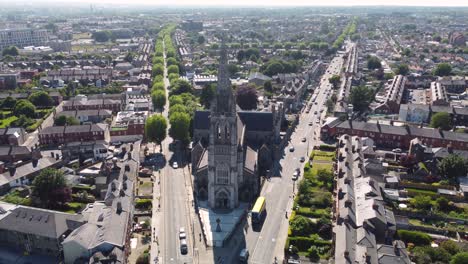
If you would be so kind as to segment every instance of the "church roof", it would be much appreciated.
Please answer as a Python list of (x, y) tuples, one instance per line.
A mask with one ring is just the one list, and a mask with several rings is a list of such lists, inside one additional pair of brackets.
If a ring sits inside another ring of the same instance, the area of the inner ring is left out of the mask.
[(245, 155), (244, 168), (250, 170), (251, 172), (255, 172), (255, 168), (257, 161), (257, 152), (251, 148), (249, 147), (247, 147)]
[[(273, 112), (245, 111), (239, 111), (237, 114), (242, 122), (246, 127), (246, 131), (273, 131)], [(203, 130), (208, 130), (210, 126), (209, 115), (210, 117), (210, 111), (196, 111), (194, 116), (193, 127), (194, 129)]]

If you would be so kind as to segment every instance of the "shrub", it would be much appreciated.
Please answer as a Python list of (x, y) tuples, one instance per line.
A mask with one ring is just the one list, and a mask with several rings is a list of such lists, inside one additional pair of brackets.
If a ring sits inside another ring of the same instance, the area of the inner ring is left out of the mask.
[(151, 199), (136, 199), (135, 203), (135, 207), (139, 209), (150, 209), (152, 207), (152, 203)]
[(336, 149), (336, 147), (335, 146), (322, 144), (322, 145), (319, 146), (319, 149), (323, 151), (335, 151)]
[(417, 231), (399, 230), (398, 229), (397, 233), (401, 240), (405, 242), (406, 243), (412, 243), (417, 246), (424, 245), (430, 245), (431, 241), (432, 241), (431, 237), (427, 234), (422, 232)]

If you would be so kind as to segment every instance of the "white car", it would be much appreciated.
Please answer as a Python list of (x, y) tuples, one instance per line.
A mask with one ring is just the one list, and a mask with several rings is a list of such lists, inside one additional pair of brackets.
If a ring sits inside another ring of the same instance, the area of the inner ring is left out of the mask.
[(178, 163), (177, 162), (173, 162), (172, 168), (173, 167), (175, 169), (179, 168), (178, 167)]
[(186, 234), (185, 229), (184, 227), (180, 227), (179, 232), (179, 239), (186, 239)]

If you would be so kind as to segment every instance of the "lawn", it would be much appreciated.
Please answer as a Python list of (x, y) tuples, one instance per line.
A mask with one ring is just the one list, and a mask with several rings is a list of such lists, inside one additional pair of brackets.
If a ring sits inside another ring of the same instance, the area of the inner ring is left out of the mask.
[(312, 165), (311, 172), (311, 176), (316, 176), (318, 171), (321, 170), (328, 170), (332, 171), (333, 169), (333, 165), (330, 163), (313, 163)]
[(68, 207), (68, 210), (65, 210), (64, 212), (73, 214), (76, 213), (77, 213), (83, 209), (86, 205), (85, 203), (74, 202), (70, 202), (65, 205)]
[(330, 161), (331, 162), (335, 156), (335, 152), (323, 151), (318, 150), (314, 150), (311, 154), (310, 158), (316, 160)]
[(413, 188), (406, 188), (407, 191), (409, 196), (425, 195), (432, 196), (438, 196), (437, 192), (435, 191), (429, 190), (425, 190)]
[(8, 126), (10, 126), (10, 124), (18, 119), (18, 117), (16, 116), (10, 116), (10, 117), (2, 119), (0, 122), (0, 128), (4, 128)]

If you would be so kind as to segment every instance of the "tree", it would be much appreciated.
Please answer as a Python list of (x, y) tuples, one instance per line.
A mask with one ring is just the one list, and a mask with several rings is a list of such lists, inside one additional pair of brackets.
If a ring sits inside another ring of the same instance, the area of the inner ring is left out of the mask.
[(168, 58), (166, 62), (168, 66), (174, 65), (178, 65), (178, 63), (176, 59), (174, 58)]
[(264, 85), (264, 90), (268, 92), (273, 92), (273, 88), (271, 80), (269, 80), (265, 82)]
[(13, 110), (13, 114), (17, 116), (24, 115), (27, 117), (34, 118), (35, 116), (36, 107), (30, 102), (28, 100), (22, 99), (16, 103), (16, 104)]
[(437, 66), (434, 70), (433, 74), (437, 76), (447, 76), (451, 74), (452, 68), (450, 64), (446, 63), (441, 63), (437, 65)]
[(464, 264), (468, 263), (468, 252), (461, 252), (452, 257), (450, 264)]
[(228, 64), (227, 68), (230, 76), (232, 76), (236, 74), (239, 70), (239, 67), (235, 64)]
[(245, 56), (245, 51), (243, 50), (239, 50), (237, 54), (237, 61), (240, 63), (244, 60)]
[(305, 236), (309, 235), (313, 225), (312, 221), (308, 218), (300, 215), (296, 215), (290, 223), (290, 225), (291, 231), (294, 236)]
[(19, 54), (18, 48), (15, 46), (9, 46), (11, 47), (4, 48), (2, 52), (2, 56), (18, 56)]
[(272, 62), (274, 63), (269, 63), (264, 72), (265, 74), (269, 76), (273, 76), (279, 73), (283, 73), (285, 69), (284, 68), (284, 67), (281, 63), (277, 62)]
[(3, 102), (2, 101), (1, 107), (4, 109), (10, 109), (14, 108), (14, 107), (16, 104), (17, 100), (10, 96), (8, 96), (8, 98), (7, 96)]
[(164, 90), (154, 90), (151, 94), (154, 108), (161, 109), (163, 108), (166, 103), (166, 95)]
[(169, 133), (172, 138), (176, 140), (180, 140), (183, 144), (187, 144), (189, 142), (190, 138), (189, 134), (190, 120), (190, 116), (186, 113), (177, 112), (170, 115), (170, 125), (171, 125)]
[(256, 109), (257, 107), (257, 92), (255, 88), (256, 87), (248, 86), (244, 86), (239, 88), (236, 90), (236, 101), (240, 108), (244, 110), (249, 110)]
[(171, 85), (171, 89), (170, 91), (171, 95), (176, 95), (184, 93), (191, 93), (192, 91), (192, 87), (190, 83), (185, 80), (181, 79), (178, 79), (174, 81), (175, 82)]
[(150, 262), (150, 257), (149, 253), (145, 252), (138, 256), (138, 257), (136, 261), (136, 264), (149, 264)]
[(39, 91), (31, 94), (28, 99), (29, 99), (29, 101), (37, 107), (45, 107), (52, 106), (54, 103), (53, 99), (50, 96), (47, 92), (43, 91)]
[(33, 188), (33, 196), (39, 198), (40, 204), (46, 208), (52, 208), (59, 204), (63, 204), (71, 200), (71, 192), (67, 185), (62, 171), (55, 169), (51, 168), (47, 168), (42, 170), (39, 175), (35, 177), (32, 184)]
[[(167, 122), (165, 118), (161, 115), (159, 114), (155, 114), (157, 115), (150, 116), (147, 120), (145, 124), (145, 132), (146, 138), (150, 141), (156, 142), (157, 144), (161, 145), (162, 141), (166, 138), (167, 132)], [(162, 146), (160, 149), (161, 149), (162, 152)]]
[(412, 243), (417, 246), (422, 245), (430, 245), (431, 241), (432, 241), (431, 237), (427, 234), (422, 232), (417, 231), (399, 230), (398, 229), (397, 233), (400, 239), (406, 243)]
[(446, 179), (454, 180), (458, 177), (460, 176), (464, 176), (467, 174), (468, 166), (468, 161), (466, 160), (462, 157), (458, 155), (452, 154), (450, 154), (450, 155), (442, 159), (438, 164), (438, 170), (441, 176), (445, 178)]
[(133, 58), (134, 58), (134, 54), (131, 52), (129, 52), (125, 55), (124, 60), (127, 62), (132, 62)]
[(445, 130), (450, 130), (451, 128), (451, 119), (449, 113), (445, 112), (439, 112), (437, 113), (432, 115), (431, 119), (430, 126), (434, 128), (439, 128)]
[(432, 199), (430, 196), (422, 195), (418, 195), (413, 198), (410, 199), (410, 205), (416, 209), (426, 212), (430, 210), (432, 206)]
[(408, 65), (404, 64), (399, 64), (395, 70), (395, 73), (398, 75), (407, 75), (409, 73), (409, 69)]
[(202, 89), (200, 97), (200, 103), (207, 109), (209, 109), (211, 105), (211, 103), (215, 95), (216, 91), (216, 84), (210, 84), (212, 85), (207, 85)]
[(112, 33), (109, 31), (97, 31), (92, 33), (92, 38), (97, 42), (106, 42), (110, 40), (112, 36)]
[(163, 90), (163, 91), (165, 90), (164, 83), (165, 82), (160, 81), (162, 82), (154, 82), (152, 87), (152, 91), (159, 90)]
[(413, 250), (413, 257), (415, 261), (417, 264), (436, 263), (449, 263), (451, 256), (447, 251), (442, 248), (433, 248), (429, 246), (425, 246), (423, 247), (415, 247)]
[(334, 89), (337, 89), (340, 82), (340, 76), (338, 75), (333, 75), (333, 76), (329, 78), (329, 82), (332, 84)]
[(350, 101), (356, 111), (362, 112), (368, 109), (368, 108), (374, 97), (374, 95), (373, 90), (365, 86), (359, 86), (352, 89), (351, 88), (350, 97)]
[(58, 117), (54, 120), (54, 125), (56, 126), (73, 125), (79, 125), (80, 122), (75, 118), (71, 116), (66, 116), (62, 115)]
[(167, 70), (168, 74), (173, 73), (177, 73), (178, 75), (179, 71), (179, 67), (176, 65), (172, 65), (168, 67)]
[(458, 245), (455, 241), (448, 239), (450, 240), (446, 240), (441, 243), (440, 246), (442, 248), (450, 254), (453, 255), (455, 255), (461, 251), (460, 247)]
[(203, 35), (199, 35), (197, 39), (197, 43), (200, 45), (204, 43), (205, 41), (205, 37)]
[(367, 65), (368, 69), (372, 70), (375, 69), (380, 69), (382, 67), (381, 62), (378, 58), (374, 56), (370, 56), (367, 61)]
[(319, 252), (318, 248), (315, 246), (311, 246), (307, 251), (308, 254), (307, 255), (312, 261), (316, 261), (320, 259)]
[(160, 64), (155, 64), (154, 66), (153, 64), (152, 70), (152, 74), (153, 76), (158, 75), (163, 75), (164, 73), (164, 66)]

